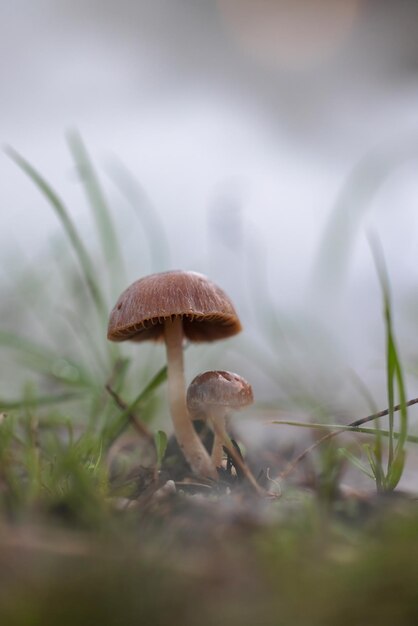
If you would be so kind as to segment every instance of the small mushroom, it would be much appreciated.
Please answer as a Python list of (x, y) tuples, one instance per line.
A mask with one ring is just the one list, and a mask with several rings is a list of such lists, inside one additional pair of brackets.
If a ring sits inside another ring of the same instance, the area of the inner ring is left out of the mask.
[(171, 271), (151, 275), (136, 281), (122, 293), (110, 315), (108, 331), (108, 339), (115, 341), (122, 341), (130, 339), (135, 341), (154, 340), (164, 340), (166, 345), (169, 401), (175, 435), (186, 459), (195, 473), (217, 479), (217, 472), (212, 461), (194, 429), (187, 410), (182, 346), (185, 337), (194, 342), (212, 341), (232, 336), (241, 331), (240, 321), (228, 296), (216, 285), (203, 275), (188, 271)]
[(195, 377), (189, 386), (187, 392), (187, 406), (192, 419), (207, 419), (214, 430), (214, 439), (212, 451), (212, 460), (217, 468), (221, 465), (223, 453), (223, 445), (230, 440), (226, 430), (226, 419), (231, 410), (238, 410), (253, 403), (253, 394), (251, 385), (243, 378), (237, 374), (227, 371), (218, 370), (205, 372)]

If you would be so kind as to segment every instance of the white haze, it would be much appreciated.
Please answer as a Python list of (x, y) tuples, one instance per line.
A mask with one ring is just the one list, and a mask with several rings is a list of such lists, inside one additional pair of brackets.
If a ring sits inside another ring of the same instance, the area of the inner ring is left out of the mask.
[[(382, 365), (384, 352), (380, 294), (366, 233), (371, 230), (379, 235), (385, 254), (394, 291), (397, 331), (406, 357), (414, 358), (418, 320), (418, 114), (418, 12), (413, 2), (363, 2), (353, 28), (327, 56), (304, 68), (285, 68), (263, 63), (240, 46), (211, 3), (170, 1), (156, 2), (63, 2), (18, 0), (1, 6), (0, 35), (0, 137), (34, 164), (61, 193), (82, 232), (92, 232), (86, 206), (65, 142), (65, 131), (76, 127), (84, 138), (127, 238), (127, 256), (132, 262), (128, 277), (136, 278), (135, 254), (142, 254), (138, 267), (143, 267), (144, 240), (136, 241), (129, 229), (130, 213), (107, 174), (120, 159), (133, 173), (161, 215), (170, 241), (173, 267), (203, 270), (230, 291), (244, 317), (248, 333), (262, 333), (255, 318), (256, 302), (252, 302), (251, 256), (263, 265), (266, 288), (277, 307), (285, 334), (297, 325), (296, 352), (306, 368), (316, 368), (323, 355), (331, 368), (353, 369), (366, 384), (382, 393), (385, 383)], [(314, 271), (322, 235), (340, 192), (354, 168), (367, 154), (390, 152), (392, 145), (412, 143), (411, 156), (396, 166), (371, 199), (354, 238), (346, 267), (328, 280)], [(31, 183), (6, 156), (0, 156), (0, 242), (5, 258), (22, 250), (28, 262), (40, 258), (49, 238), (60, 229), (55, 216)], [(411, 394), (417, 385), (413, 377), (409, 383)], [(243, 364), (253, 376), (257, 367)]]

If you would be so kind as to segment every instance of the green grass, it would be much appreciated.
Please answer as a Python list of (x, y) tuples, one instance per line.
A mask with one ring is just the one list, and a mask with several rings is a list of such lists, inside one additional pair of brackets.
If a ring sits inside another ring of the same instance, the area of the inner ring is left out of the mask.
[[(373, 439), (372, 443), (363, 444), (363, 450), (366, 454), (369, 468), (357, 457), (348, 450), (343, 448), (339, 448), (337, 458), (342, 456), (375, 482), (377, 491), (391, 491), (397, 486), (401, 478), (405, 466), (406, 454), (406, 442), (418, 444), (418, 438), (408, 433), (408, 407), (417, 403), (417, 399), (407, 401), (403, 371), (395, 338), (392, 317), (392, 308), (388, 278), (382, 251), (376, 239), (370, 241), (379, 278), (382, 292), (386, 345), (386, 372), (388, 409), (381, 411), (375, 411), (372, 415), (355, 421), (347, 425), (341, 425), (328, 423), (298, 422), (291, 420), (272, 420), (272, 424), (283, 425), (331, 431), (299, 454), (280, 474), (280, 478), (287, 478), (298, 464), (314, 451), (329, 442), (342, 432), (355, 432), (372, 435)], [(384, 466), (382, 438), (387, 438), (388, 442), (387, 467)], [(387, 414), (389, 421), (389, 430), (379, 429), (379, 420)], [(394, 430), (395, 411), (400, 411), (399, 431)], [(361, 426), (370, 421), (377, 421), (377, 427), (372, 429)], [(397, 390), (400, 404), (395, 405), (395, 396)], [(331, 466), (336, 460), (331, 458)], [(331, 467), (328, 473), (332, 473)]]
[[(386, 335), (386, 363), (387, 385), (389, 420), (389, 440), (387, 466), (386, 472), (383, 464), (381, 439), (378, 432), (376, 438), (374, 448), (370, 450), (369, 460), (378, 489), (389, 490), (395, 488), (402, 476), (405, 463), (406, 452), (405, 445), (408, 435), (408, 422), (407, 401), (403, 371), (394, 334), (392, 318), (392, 309), (388, 276), (381, 249), (376, 240), (372, 240), (372, 245), (375, 261), (379, 276), (383, 297), (384, 316)], [(395, 443), (394, 428), (394, 411), (396, 390), (398, 392), (400, 407), (400, 417), (399, 432)]]
[[(373, 252), (381, 287), (384, 313), (387, 410), (373, 414), (348, 425), (337, 423), (331, 411), (289, 372), (289, 394), (294, 406), (312, 415), (311, 423), (284, 419), (277, 422), (326, 434), (298, 456), (293, 453), (279, 480), (265, 460), (266, 489), (280, 493), (280, 497), (262, 499), (241, 485), (213, 487), (195, 480), (193, 486), (178, 478), (176, 493), (153, 495), (172, 475), (164, 460), (165, 450), (173, 454), (169, 422), (159, 394), (168, 374), (156, 351), (141, 347), (141, 360), (130, 346), (109, 344), (106, 339), (107, 316), (119, 292), (125, 287), (124, 258), (118, 228), (96, 170), (78, 133), (69, 134), (69, 146), (94, 222), (97, 247), (87, 243), (57, 191), (37, 169), (13, 149), (6, 151), (58, 218), (62, 234), (49, 279), (45, 284), (34, 265), (22, 271), (16, 296), (16, 319), (3, 319), (0, 334), (0, 355), (5, 367), (0, 383), (0, 624), (7, 626), (85, 624), (162, 624), (312, 626), (320, 625), (417, 623), (418, 503), (396, 490), (405, 468), (407, 447), (418, 444), (418, 437), (410, 432), (404, 370), (394, 330), (393, 307), (381, 249), (373, 242)], [(157, 213), (125, 170), (118, 168), (111, 176), (135, 210), (141, 228), (148, 233), (150, 249), (138, 263), (138, 276), (150, 257), (154, 270), (167, 269), (170, 250)], [(263, 339), (269, 349), (250, 338), (239, 345), (239, 358), (251, 358), (260, 372), (277, 381), (276, 348), (286, 346), (286, 333), (264, 281), (254, 280), (269, 332)], [(346, 462), (369, 478), (369, 493), (346, 497), (340, 481)], [(291, 480), (297, 467), (312, 456), (308, 485)], [(360, 439), (354, 448), (340, 442), (338, 433), (348, 430)]]

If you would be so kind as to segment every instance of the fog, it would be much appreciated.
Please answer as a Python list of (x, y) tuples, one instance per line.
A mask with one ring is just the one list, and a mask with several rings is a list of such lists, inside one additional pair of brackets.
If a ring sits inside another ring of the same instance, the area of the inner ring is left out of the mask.
[[(243, 315), (247, 332), (263, 334), (257, 311), (261, 291), (277, 309), (277, 321), (306, 368), (316, 367), (319, 357), (327, 354), (326, 363), (353, 370), (370, 387), (384, 388), (381, 296), (367, 234), (371, 233), (379, 239), (386, 258), (394, 299), (398, 333), (408, 365), (413, 366), (417, 325), (418, 235), (418, 5), (413, 1), (320, 0), (305, 2), (230, 0), (199, 2), (190, 0), (118, 1), (15, 0), (0, 6), (0, 135), (3, 144), (12, 146), (42, 172), (65, 200), (85, 237), (94, 237), (89, 215), (66, 143), (67, 130), (77, 129), (86, 142), (125, 240), (128, 279), (138, 278), (138, 268), (153, 270), (144, 238), (138, 240), (130, 228), (132, 214), (113, 179), (123, 164), (134, 176), (164, 224), (170, 247), (170, 267), (204, 271), (231, 293)], [(0, 240), (3, 260), (22, 256), (25, 263), (41, 262), (49, 241), (60, 229), (57, 219), (33, 185), (6, 155), (0, 156)], [(9, 262), (3, 262), (4, 274), (9, 272)]]

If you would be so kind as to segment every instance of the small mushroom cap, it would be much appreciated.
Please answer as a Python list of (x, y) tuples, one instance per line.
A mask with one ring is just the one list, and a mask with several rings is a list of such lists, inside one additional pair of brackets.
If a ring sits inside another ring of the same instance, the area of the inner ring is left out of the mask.
[(241, 331), (241, 325), (235, 309), (225, 292), (203, 275), (195, 272), (187, 271), (171, 271), (151, 275), (136, 281), (122, 293), (110, 315), (108, 330), (108, 339), (115, 341), (133, 340), (138, 341), (162, 339), (164, 334), (164, 320), (176, 317), (182, 317), (184, 334), (190, 341), (211, 341), (229, 337)]
[(189, 386), (187, 392), (187, 402), (188, 410), (194, 418), (205, 413), (205, 408), (217, 406), (224, 407), (230, 407), (233, 409), (240, 409), (253, 403), (253, 393), (251, 385), (243, 378), (235, 373), (227, 371), (218, 370), (216, 371), (207, 371), (195, 377)]

